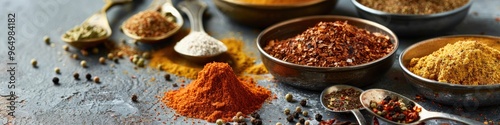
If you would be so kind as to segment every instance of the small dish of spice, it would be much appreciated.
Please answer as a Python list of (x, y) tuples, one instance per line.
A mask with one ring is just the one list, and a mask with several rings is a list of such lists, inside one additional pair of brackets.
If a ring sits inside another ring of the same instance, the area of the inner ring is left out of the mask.
[(364, 109), (363, 106), (360, 101), (360, 95), (363, 91), (363, 90), (356, 87), (345, 85), (334, 85), (323, 90), (320, 96), (320, 101), (323, 107), (330, 111), (338, 113), (343, 113), (352, 112), (360, 125), (364, 125), (366, 124), (366, 120), (365, 119), (359, 110)]

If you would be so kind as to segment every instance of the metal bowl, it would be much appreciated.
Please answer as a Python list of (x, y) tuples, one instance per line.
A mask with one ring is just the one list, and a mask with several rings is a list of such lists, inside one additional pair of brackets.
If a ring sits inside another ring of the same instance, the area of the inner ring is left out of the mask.
[[(374, 22), (358, 18), (341, 16), (311, 16), (294, 19), (279, 23), (268, 28), (261, 32), (256, 40), (258, 49), (260, 53), (262, 62), (275, 79), (287, 84), (304, 89), (315, 90), (322, 90), (330, 86), (338, 84), (344, 84), (358, 87), (362, 87), (373, 83), (384, 75), (391, 67), (395, 59), (395, 53), (399, 44), (398, 40), (395, 34), (387, 28)], [(348, 21), (349, 24), (362, 28), (372, 32), (378, 32), (389, 36), (395, 48), (387, 55), (381, 58), (368, 63), (354, 66), (338, 67), (319, 67), (299, 65), (278, 59), (270, 55), (263, 50), (270, 40), (281, 40), (293, 37), (314, 26), (321, 21), (331, 22), (336, 21)]]
[(357, 0), (351, 0), (355, 6), (359, 16), (366, 19), (377, 22), (387, 27), (393, 31), (399, 36), (423, 36), (428, 35), (441, 34), (453, 28), (462, 22), (467, 15), (470, 7), (471, 7), (473, 0), (469, 0), (469, 2), (463, 6), (450, 11), (443, 12), (434, 14), (423, 15), (403, 14), (397, 14), (389, 13), (373, 9), (363, 5), (357, 2)]
[(500, 104), (500, 84), (494, 85), (479, 85), (475, 86), (469, 85), (462, 85), (439, 82), (437, 81), (424, 78), (411, 72), (408, 68), (409, 63), (412, 58), (419, 58), (428, 55), (449, 43), (453, 43), (459, 40), (474, 40), (485, 43), (487, 45), (500, 50), (500, 37), (487, 36), (483, 35), (458, 35), (454, 36), (447, 36), (430, 39), (419, 42), (409, 47), (400, 54), (399, 61), (400, 67), (401, 67), (408, 82), (412, 84), (418, 91), (420, 93), (427, 98), (443, 104), (475, 107), (479, 106), (496, 105)]
[(216, 6), (221, 12), (234, 21), (245, 25), (257, 27), (264, 28), (273, 24), (286, 20), (299, 17), (316, 15), (320, 15), (329, 13), (334, 7), (337, 3), (337, 0), (317, 0), (309, 2), (303, 2), (295, 4), (289, 4), (267, 5), (253, 4), (241, 2), (238, 2), (234, 0), (213, 0)]

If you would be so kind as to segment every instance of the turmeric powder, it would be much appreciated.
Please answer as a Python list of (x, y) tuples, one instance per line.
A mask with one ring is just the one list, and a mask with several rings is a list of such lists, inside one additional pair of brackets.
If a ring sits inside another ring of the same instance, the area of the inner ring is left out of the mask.
[(414, 58), (410, 61), (409, 70), (414, 73), (422, 77), (442, 82), (466, 85), (481, 85), (500, 84), (500, 51), (476, 41), (459, 41), (453, 44), (449, 44), (429, 55), (419, 58)]

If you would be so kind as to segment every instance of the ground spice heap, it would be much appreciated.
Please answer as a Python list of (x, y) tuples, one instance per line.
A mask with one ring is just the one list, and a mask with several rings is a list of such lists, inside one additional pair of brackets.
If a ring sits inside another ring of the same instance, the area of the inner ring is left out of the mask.
[(322, 67), (336, 67), (353, 66), (369, 62), (383, 57), (392, 51), (394, 47), (388, 36), (377, 33), (372, 33), (364, 29), (361, 29), (351, 25), (349, 25), (347, 21), (338, 21), (334, 22), (320, 22), (315, 26), (292, 38), (284, 40), (271, 40), (264, 49), (267, 53), (276, 58), (289, 62), (302, 65)]
[(206, 33), (202, 32), (191, 32), (190, 34), (176, 44), (174, 48), (176, 51), (185, 55), (196, 56), (207, 56), (216, 55), (221, 53), (227, 51), (227, 48), (223, 43), (216, 39), (207, 35)]
[(452, 10), (460, 7), (465, 5), (469, 0), (358, 0), (359, 3), (371, 8), (382, 11), (390, 13), (403, 14), (414, 14), (418, 15), (433, 14)]
[(410, 63), (409, 70), (414, 73), (425, 78), (442, 82), (466, 85), (477, 85), (500, 84), (500, 51), (483, 44), (476, 41), (459, 41), (453, 44), (449, 44), (430, 54), (421, 58), (413, 58)]
[(171, 19), (163, 15), (159, 12), (155, 11), (145, 11), (134, 15), (124, 23), (124, 28), (127, 29), (132, 34), (143, 37), (154, 37), (161, 36), (167, 33), (177, 27), (177, 25), (172, 21), (167, 19)]
[(244, 114), (249, 114), (260, 108), (266, 99), (270, 96), (271, 92), (263, 87), (257, 85), (250, 79), (238, 79), (231, 68), (227, 63), (217, 63), (215, 62), (206, 64), (202, 71), (199, 71), (198, 78), (183, 88), (166, 92), (162, 100), (167, 106), (175, 109), (176, 113), (189, 117), (203, 119), (213, 123), (218, 119), (222, 119), (225, 121), (231, 121), (232, 117), (238, 112), (242, 112)]

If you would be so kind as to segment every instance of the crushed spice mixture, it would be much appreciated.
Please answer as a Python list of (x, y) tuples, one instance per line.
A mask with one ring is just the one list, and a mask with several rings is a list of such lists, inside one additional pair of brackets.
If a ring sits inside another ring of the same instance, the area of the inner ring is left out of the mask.
[(467, 4), (469, 0), (357, 0), (359, 3), (364, 5), (370, 8), (390, 13), (401, 14), (414, 14), (418, 15), (433, 14), (452, 10), (458, 8)]
[(319, 1), (317, 0), (234, 0), (232, 1), (243, 2), (253, 4), (272, 5), (275, 4), (292, 4), (303, 3), (315, 1)]
[(133, 15), (131, 18), (124, 22), (124, 28), (128, 29), (132, 34), (143, 37), (155, 37), (163, 35), (167, 33), (177, 27), (177, 26), (173, 21), (173, 19), (167, 17), (156, 11), (146, 11)]
[(296, 36), (285, 40), (270, 40), (264, 49), (268, 54), (276, 58), (289, 62), (302, 65), (321, 67), (337, 67), (352, 66), (367, 63), (383, 57), (390, 53), (394, 49), (394, 45), (390, 41), (389, 36), (378, 33), (372, 33), (364, 29), (359, 28), (352, 25), (349, 25), (347, 21), (337, 21), (333, 22), (321, 22)]
[(459, 41), (453, 44), (449, 44), (432, 53), (429, 55), (419, 58), (413, 58), (409, 65), (409, 70), (414, 73), (425, 78), (442, 82), (466, 85), (481, 85), (500, 84), (500, 51), (483, 44), (476, 41)]

